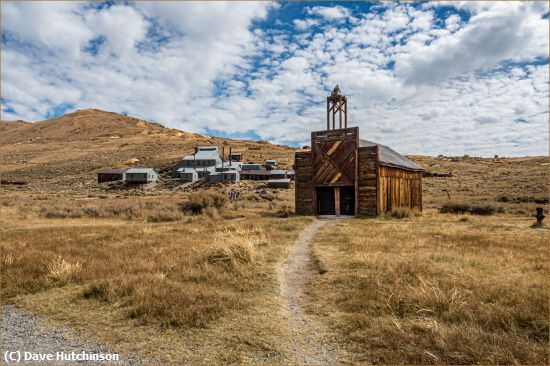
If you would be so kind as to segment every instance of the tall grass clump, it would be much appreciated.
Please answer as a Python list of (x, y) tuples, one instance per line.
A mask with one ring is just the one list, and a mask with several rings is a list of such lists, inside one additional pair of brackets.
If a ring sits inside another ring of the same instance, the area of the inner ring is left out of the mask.
[(211, 264), (218, 265), (228, 270), (234, 270), (238, 269), (240, 265), (253, 263), (257, 252), (254, 241), (250, 236), (249, 231), (239, 230), (235, 232), (224, 230), (218, 233), (214, 239), (215, 244), (209, 251), (206, 256), (206, 261)]
[(71, 263), (60, 257), (58, 257), (46, 265), (46, 271), (47, 269), (46, 277), (48, 281), (63, 284), (67, 283), (77, 278), (80, 273), (82, 269), (82, 265), (79, 262)]

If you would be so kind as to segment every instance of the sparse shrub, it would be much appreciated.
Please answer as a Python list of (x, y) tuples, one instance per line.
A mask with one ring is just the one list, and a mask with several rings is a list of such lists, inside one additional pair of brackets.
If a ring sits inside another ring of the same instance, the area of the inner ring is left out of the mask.
[(49, 281), (64, 284), (68, 282), (77, 278), (82, 269), (82, 265), (78, 262), (74, 263), (71, 263), (60, 257), (54, 260), (47, 264), (46, 268), (47, 272), (46, 277)]
[(185, 213), (192, 214), (199, 214), (203, 212), (203, 210), (209, 207), (212, 207), (220, 211), (222, 210), (226, 202), (226, 196), (218, 192), (212, 191), (204, 191), (191, 194), (188, 201), (181, 204), (181, 208)]
[(42, 217), (49, 218), (79, 218), (83, 215), (79, 210), (69, 207), (62, 207), (62, 208), (53, 206), (55, 207), (45, 207), (41, 209), (40, 213)]
[(503, 212), (503, 210), (501, 207), (492, 205), (490, 204), (476, 204), (478, 205), (474, 205), (470, 208), (469, 213), (476, 215), (494, 215), (494, 214)]
[(506, 203), (528, 203), (545, 204), (549, 204), (549, 197), (544, 195), (538, 196), (529, 196), (525, 195), (511, 196), (503, 194), (496, 197), (496, 201)]
[(471, 205), (466, 203), (448, 202), (447, 202), (442, 205), (440, 209), (440, 213), (446, 213), (461, 214), (468, 213), (471, 207)]
[(471, 204), (467, 203), (447, 202), (440, 207), (440, 213), (466, 214), (467, 213), (475, 215), (491, 215), (504, 212), (504, 210), (502, 207), (489, 204)]

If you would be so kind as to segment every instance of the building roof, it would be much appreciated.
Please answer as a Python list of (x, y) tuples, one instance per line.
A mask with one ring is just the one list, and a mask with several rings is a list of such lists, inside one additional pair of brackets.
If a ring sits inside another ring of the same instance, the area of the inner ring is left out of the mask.
[(156, 173), (153, 168), (131, 168), (127, 170), (126, 173), (147, 173), (154, 172)]
[(271, 170), (271, 174), (274, 175), (286, 174), (288, 172), (285, 170)]
[(109, 169), (104, 169), (98, 172), (98, 174), (121, 174), (125, 173), (128, 169), (129, 168), (107, 168)]
[(381, 165), (400, 168), (409, 170), (418, 171), (424, 171), (424, 169), (404, 156), (398, 153), (392, 149), (387, 146), (366, 140), (359, 140), (359, 147), (366, 147), (379, 146), (379, 161)]
[(276, 160), (274, 159), (267, 159), (264, 161), (269, 162), (276, 162)]
[(217, 150), (211, 150), (203, 151), (205, 150), (200, 150), (194, 155), (188, 155), (183, 158), (183, 160), (221, 160), (219, 153)]
[(289, 183), (290, 181), (290, 179), (288, 178), (283, 178), (279, 179), (270, 179), (269, 178), (268, 183)]
[(235, 170), (225, 170), (227, 171), (219, 172), (214, 172), (209, 175), (220, 175), (229, 173), (230, 174), (239, 174), (239, 172)]
[(264, 170), (244, 170), (239, 173), (242, 175), (271, 175), (272, 170), (268, 170), (262, 169)]

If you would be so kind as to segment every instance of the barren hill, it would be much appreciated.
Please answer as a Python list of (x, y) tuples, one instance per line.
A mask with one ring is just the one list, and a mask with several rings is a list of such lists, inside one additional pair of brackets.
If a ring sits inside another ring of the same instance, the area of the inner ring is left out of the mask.
[(284, 167), (290, 167), (294, 149), (261, 141), (255, 142), (245, 140), (223, 139), (167, 128), (162, 125), (115, 113), (92, 109), (87, 109), (74, 112), (60, 117), (34, 123), (19, 121), (1, 121), (0, 140), (2, 147), (2, 179), (29, 181), (31, 188), (61, 190), (90, 184), (95, 181), (97, 170), (109, 167), (152, 167), (162, 172), (168, 169), (185, 155), (191, 153), (195, 145), (218, 145), (226, 148), (226, 155), (229, 147), (244, 153), (244, 159), (251, 161), (262, 161), (269, 157), (279, 160)]
[[(74, 190), (85, 192), (93, 188), (101, 190), (96, 183), (96, 172), (106, 167), (151, 167), (163, 174), (185, 155), (192, 153), (195, 145), (216, 145), (226, 148), (226, 155), (229, 147), (242, 152), (246, 161), (261, 162), (269, 158), (277, 159), (282, 168), (291, 168), (295, 149), (266, 142), (215, 138), (168, 128), (158, 124), (115, 113), (92, 109), (87, 109), (43, 121), (32, 123), (21, 121), (0, 121), (0, 143), (2, 147), (2, 179), (28, 181), (29, 185), (24, 189), (53, 191)], [(412, 156), (411, 159), (430, 171), (441, 173), (452, 173), (451, 177), (424, 178), (424, 207), (436, 207), (447, 201), (494, 201), (500, 195), (508, 195), (510, 200), (531, 202), (529, 196), (548, 197), (548, 157), (534, 157), (485, 159), (468, 157), (453, 158), (420, 156)], [(400, 146), (393, 146), (398, 152)]]

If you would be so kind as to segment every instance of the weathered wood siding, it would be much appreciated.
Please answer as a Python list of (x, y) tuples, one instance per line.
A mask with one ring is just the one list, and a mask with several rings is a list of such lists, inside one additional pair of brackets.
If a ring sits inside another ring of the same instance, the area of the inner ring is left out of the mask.
[(392, 167), (380, 166), (378, 176), (378, 197), (377, 204), (379, 213), (390, 211), (394, 208), (403, 207), (422, 209), (422, 172), (410, 171)]
[(313, 205), (313, 178), (312, 157), (312, 153), (308, 151), (309, 152), (299, 152), (295, 153), (294, 172), (295, 170), (295, 209), (296, 213), (301, 214), (310, 215), (314, 214)]
[(314, 186), (351, 186), (355, 185), (356, 177), (356, 152), (359, 140), (358, 127), (334, 130), (312, 132), (312, 142), (314, 181)]
[(377, 207), (377, 182), (378, 160), (378, 146), (374, 146), (370, 147), (362, 147), (357, 150), (358, 157), (357, 176), (358, 176), (356, 190), (356, 212), (359, 214), (371, 216), (376, 216), (378, 212)]

